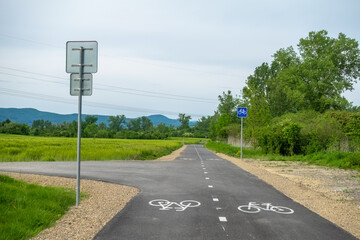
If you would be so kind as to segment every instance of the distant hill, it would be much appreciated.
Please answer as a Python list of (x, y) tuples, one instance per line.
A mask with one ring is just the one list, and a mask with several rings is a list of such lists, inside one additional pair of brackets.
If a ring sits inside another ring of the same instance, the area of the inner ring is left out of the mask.
[[(70, 122), (74, 120), (77, 121), (77, 114), (60, 114), (48, 112), (40, 111), (36, 109), (30, 108), (0, 108), (0, 121), (5, 121), (7, 118), (14, 122), (23, 123), (27, 124), (31, 126), (34, 120), (48, 120), (53, 123)], [(153, 123), (156, 126), (161, 123), (166, 124), (164, 125), (168, 126), (172, 125), (176, 127), (180, 125), (179, 120), (167, 118), (166, 116), (160, 115), (151, 115), (147, 116)], [(108, 121), (109, 116), (103, 115), (90, 115), (98, 118), (97, 124), (103, 122), (108, 125)], [(82, 117), (83, 121), (87, 115), (83, 113)], [(192, 121), (189, 125), (193, 125), (197, 122)], [(132, 118), (127, 118), (126, 121), (128, 122)]]

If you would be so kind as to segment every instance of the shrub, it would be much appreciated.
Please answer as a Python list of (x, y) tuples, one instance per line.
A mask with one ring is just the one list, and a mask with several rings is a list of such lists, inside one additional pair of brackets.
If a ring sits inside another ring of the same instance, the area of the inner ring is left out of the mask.
[[(311, 111), (306, 111), (293, 114), (287, 114), (277, 118), (273, 119), (269, 126), (258, 129), (257, 146), (261, 147), (265, 153), (278, 153), (284, 155), (305, 154), (309, 154), (321, 151), (355, 151), (359, 149), (360, 141), (360, 136), (357, 135), (357, 121), (360, 121), (360, 118), (347, 116), (342, 119), (337, 111), (335, 117), (329, 113), (325, 114), (316, 113)], [(346, 129), (352, 129), (351, 131)]]

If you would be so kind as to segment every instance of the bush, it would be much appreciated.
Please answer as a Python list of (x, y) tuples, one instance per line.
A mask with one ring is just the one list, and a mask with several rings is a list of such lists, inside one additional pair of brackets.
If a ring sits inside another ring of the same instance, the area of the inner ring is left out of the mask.
[(339, 151), (339, 147), (340, 142), (345, 136), (341, 129), (340, 124), (333, 119), (330, 118), (325, 115), (319, 115), (312, 119), (311, 119), (304, 123), (304, 126), (301, 132), (305, 140), (303, 148), (304, 153), (308, 154), (316, 152), (329, 150), (331, 148), (335, 151)]
[(302, 154), (302, 145), (304, 141), (303, 137), (300, 133), (302, 127), (297, 123), (291, 121), (287, 119), (283, 121), (270, 126), (263, 129), (258, 142), (259, 146), (267, 153), (278, 153), (283, 155), (287, 155)]
[(322, 151), (332, 150), (333, 151), (339, 151), (343, 149), (343, 142), (346, 137), (339, 122), (325, 114), (316, 113), (307, 111), (294, 114), (287, 114), (273, 120), (269, 126), (259, 129), (259, 135), (257, 143), (263, 150), (266, 153), (277, 153), (283, 155), (306, 154)]
[(30, 133), (30, 128), (28, 125), (24, 124), (7, 121), (4, 121), (0, 126), (0, 132), (3, 133), (10, 134), (25, 135), (29, 135)]

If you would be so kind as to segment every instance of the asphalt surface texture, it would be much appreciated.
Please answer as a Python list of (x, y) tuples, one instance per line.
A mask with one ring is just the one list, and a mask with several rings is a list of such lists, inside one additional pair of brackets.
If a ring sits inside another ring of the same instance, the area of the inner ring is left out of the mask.
[[(138, 187), (142, 191), (93, 238), (97, 240), (104, 239), (162, 239), (166, 240), (185, 239), (275, 239), (299, 239), (350, 240), (356, 238), (335, 225), (287, 197), (255, 176), (226, 161), (200, 145), (189, 145), (178, 158), (170, 162), (132, 161), (82, 161), (81, 166), (81, 179), (92, 179)], [(76, 162), (16, 162), (12, 163), (0, 163), (0, 170), (70, 177), (76, 177)]]

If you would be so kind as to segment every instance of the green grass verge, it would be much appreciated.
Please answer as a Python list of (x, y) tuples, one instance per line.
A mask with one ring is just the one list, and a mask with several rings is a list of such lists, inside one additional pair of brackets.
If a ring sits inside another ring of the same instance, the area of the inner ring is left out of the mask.
[(186, 138), (180, 137), (171, 137), (166, 140), (176, 141), (180, 141), (182, 143), (184, 139), (184, 143), (185, 145), (192, 144), (201, 144), (205, 143), (210, 140), (209, 139), (203, 138), (194, 138), (184, 137)]
[[(226, 154), (226, 155), (240, 158), (240, 147), (236, 147), (225, 143), (209, 141), (205, 145), (205, 147), (213, 151)], [(246, 148), (243, 148), (243, 158), (255, 158), (262, 159), (264, 158), (264, 154), (259, 150), (255, 150)]]
[[(352, 169), (360, 171), (360, 153), (358, 152), (353, 153), (347, 152), (320, 152), (307, 155), (284, 156), (277, 154), (266, 154), (261, 151), (257, 149), (243, 148), (243, 158), (253, 158), (268, 161), (300, 161), (316, 165), (332, 167), (346, 169)], [(235, 147), (225, 143), (214, 142), (210, 141), (204, 145), (209, 149), (218, 152), (223, 153), (227, 155), (236, 157), (240, 157), (240, 147)]]
[[(82, 154), (81, 159), (84, 160), (144, 160), (155, 159), (168, 154), (182, 146), (183, 138), (173, 138), (169, 140), (145, 140), (115, 139), (83, 138), (81, 148)], [(77, 138), (44, 137), (24, 136), (16, 135), (0, 134), (0, 162), (7, 161), (72, 161), (76, 160), (77, 146)], [(203, 139), (189, 138), (184, 139), (185, 144), (199, 143)]]
[(35, 236), (44, 229), (54, 224), (56, 220), (60, 218), (67, 210), (70, 206), (75, 204), (75, 191), (70, 189), (50, 187), (44, 187), (19, 181), (4, 175), (0, 175), (0, 240), (25, 239)]

